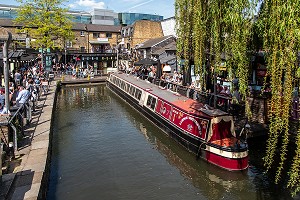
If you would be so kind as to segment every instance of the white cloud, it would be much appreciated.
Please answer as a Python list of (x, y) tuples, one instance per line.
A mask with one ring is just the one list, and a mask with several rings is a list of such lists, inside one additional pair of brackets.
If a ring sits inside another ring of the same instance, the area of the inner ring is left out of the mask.
[(73, 6), (73, 8), (78, 7), (84, 7), (97, 8), (101, 8), (101, 9), (105, 8), (105, 3), (100, 1), (98, 2), (95, 0), (78, 0), (80, 1), (75, 1), (74, 4), (72, 4), (68, 5), (72, 8)]
[(71, 4), (67, 5), (69, 6), (69, 8), (73, 9), (71, 8), (76, 8), (77, 5), (75, 4)]

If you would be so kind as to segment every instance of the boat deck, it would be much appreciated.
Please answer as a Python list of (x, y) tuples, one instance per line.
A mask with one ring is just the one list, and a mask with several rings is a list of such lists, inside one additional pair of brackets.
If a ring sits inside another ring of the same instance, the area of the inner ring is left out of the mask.
[(156, 96), (167, 101), (180, 108), (188, 112), (189, 113), (200, 115), (204, 117), (208, 117), (210, 118), (212, 117), (228, 115), (229, 114), (218, 109), (215, 109), (211, 108), (207, 105), (205, 105), (199, 102), (171, 91), (166, 91), (166, 89), (163, 89), (156, 85), (149, 82), (145, 80), (140, 79), (135, 76), (124, 74), (126, 73), (118, 73), (117, 76), (147, 91), (155, 96)]

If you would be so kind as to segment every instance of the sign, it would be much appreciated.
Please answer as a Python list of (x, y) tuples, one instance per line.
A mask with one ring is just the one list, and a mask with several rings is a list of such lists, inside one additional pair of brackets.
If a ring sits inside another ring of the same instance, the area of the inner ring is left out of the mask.
[(170, 121), (178, 127), (185, 131), (186, 133), (200, 138), (205, 139), (207, 131), (208, 131), (208, 120), (199, 118), (188, 114), (184, 112), (161, 100), (158, 100), (158, 103), (156, 108), (156, 112), (164, 118)]
[(97, 41), (104, 42), (108, 42), (109, 41), (108, 38), (97, 38)]

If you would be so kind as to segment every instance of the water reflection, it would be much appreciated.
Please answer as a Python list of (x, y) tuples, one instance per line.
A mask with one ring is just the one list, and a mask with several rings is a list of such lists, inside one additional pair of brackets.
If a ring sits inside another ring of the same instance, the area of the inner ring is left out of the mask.
[(209, 199), (223, 199), (230, 196), (236, 195), (236, 199), (245, 199), (244, 195), (246, 195), (248, 199), (255, 199), (255, 193), (253, 193), (254, 188), (252, 184), (247, 181), (247, 171), (239, 172), (226, 172), (223, 170), (202, 160), (196, 160), (196, 157), (184, 152), (186, 150), (180, 147), (177, 147), (178, 144), (172, 141), (172, 139), (164, 135), (161, 135), (161, 131), (150, 131), (154, 130), (143, 123), (140, 123), (139, 126), (141, 132), (149, 142), (151, 142), (160, 153), (164, 155), (169, 164), (174, 166), (179, 169), (181, 174), (187, 179), (192, 182), (192, 184), (200, 190), (202, 194), (206, 196)]
[(260, 143), (250, 145), (250, 156), (260, 159), (252, 159), (250, 169), (240, 172), (229, 172), (221, 169), (202, 160), (196, 160), (195, 156), (188, 152), (127, 104), (107, 89), (104, 84), (96, 87), (71, 87), (63, 88), (58, 96), (57, 106), (53, 128), (53, 151), (51, 167), (51, 175), (48, 199), (110, 199), (173, 199), (206, 199), (210, 200), (227, 199), (245, 200), (292, 199), (278, 186), (274, 186), (260, 168), (258, 164), (262, 156)]
[(141, 119), (140, 115), (135, 111), (131, 111), (129, 107), (128, 110), (132, 117), (131, 119), (137, 128), (139, 128), (144, 137), (165, 157), (169, 164), (175, 166), (185, 178), (189, 180), (196, 187), (202, 192), (200, 193), (209, 199), (243, 199), (269, 200), (278, 199), (282, 200), (295, 199), (300, 199), (299, 195), (293, 199), (288, 192), (282, 185), (276, 185), (269, 178), (263, 169), (260, 169), (264, 152), (265, 140), (255, 140), (251, 142), (250, 156), (252, 156), (250, 165), (247, 170), (236, 172), (230, 172), (208, 163), (203, 160), (196, 160), (195, 156), (188, 152), (171, 138), (169, 137), (151, 123)]

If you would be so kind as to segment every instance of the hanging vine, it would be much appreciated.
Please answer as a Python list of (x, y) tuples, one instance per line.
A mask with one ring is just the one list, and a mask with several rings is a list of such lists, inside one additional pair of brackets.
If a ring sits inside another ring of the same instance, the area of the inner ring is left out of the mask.
[[(286, 161), (288, 151), (289, 139), (289, 120), (292, 101), (292, 97), (298, 52), (299, 48), (299, 16), (300, 2), (297, 0), (293, 0), (284, 2), (276, 0), (265, 0), (263, 8), (261, 21), (261, 25), (264, 29), (263, 39), (264, 37), (264, 48), (268, 50), (267, 54), (268, 72), (271, 76), (271, 85), (272, 93), (269, 116), (270, 120), (269, 133), (267, 144), (266, 156), (264, 157), (265, 165), (268, 169), (277, 166), (277, 172), (275, 178), (276, 183), (280, 180)], [(295, 189), (295, 193), (299, 191), (299, 165), (300, 155), (299, 137), (298, 137), (295, 155), (289, 172), (290, 178), (288, 183), (288, 187)], [(279, 158), (279, 164), (277, 165), (274, 162), (277, 155)], [(280, 150), (280, 154), (276, 154), (276, 150)]]
[[(249, 62), (251, 49), (250, 45), (253, 33), (253, 25), (255, 24), (260, 33), (263, 43), (263, 47), (267, 55), (267, 72), (270, 76), (270, 81), (272, 96), (269, 105), (270, 109), (269, 116), (270, 121), (269, 130), (269, 135), (267, 143), (266, 154), (264, 158), (265, 165), (268, 170), (276, 166), (277, 172), (275, 178), (276, 183), (280, 180), (286, 162), (289, 144), (289, 120), (292, 101), (292, 95), (295, 84), (295, 80), (296, 72), (300, 70), (297, 66), (297, 57), (299, 49), (300, 29), (300, 0), (294, 0), (285, 1), (275, 0), (259, 0), (262, 4), (258, 21), (254, 22), (254, 12), (256, 8), (258, 0), (231, 0), (227, 1), (219, 0), (195, 0), (191, 1), (185, 0), (176, 0), (175, 7), (176, 11), (177, 33), (178, 39), (177, 43), (178, 57), (189, 61), (192, 58), (195, 64), (195, 71), (198, 73), (203, 73), (203, 66), (206, 62), (207, 54), (211, 59), (211, 65), (218, 71), (217, 67), (221, 62), (221, 53), (225, 53), (227, 71), (234, 73), (239, 79), (239, 90), (245, 100), (248, 94)], [(296, 192), (300, 192), (300, 155), (300, 128), (297, 138), (295, 155), (288, 173), (290, 178), (287, 186), (291, 188)], [(250, 106), (246, 100), (246, 113), (250, 116)], [(206, 83), (205, 76), (200, 76), (203, 77), (202, 84)], [(274, 162), (277, 155), (279, 162)], [(281, 153), (276, 153), (278, 149)]]
[[(203, 1), (199, 0), (195, 0), (194, 5), (193, 7), (195, 11), (193, 17), (193, 22), (194, 20), (193, 27), (193, 32), (194, 32), (193, 36), (194, 50), (194, 54), (195, 72), (200, 75), (202, 76), (200, 77), (205, 77), (205, 73), (203, 65), (205, 64), (205, 60), (202, 58), (205, 58), (205, 44), (206, 32), (205, 27), (206, 23), (205, 10), (205, 6), (203, 5)], [(206, 87), (206, 82), (204, 78), (201, 78), (200, 81), (201, 86)]]

